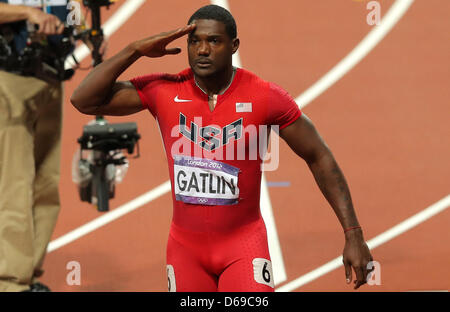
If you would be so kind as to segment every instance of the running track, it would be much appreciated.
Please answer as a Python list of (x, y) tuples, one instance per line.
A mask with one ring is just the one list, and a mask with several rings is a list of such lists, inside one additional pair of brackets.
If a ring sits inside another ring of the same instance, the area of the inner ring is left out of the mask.
[[(354, 204), (367, 241), (442, 199), (450, 193), (449, 95), (450, 45), (448, 38), (450, 3), (446, 0), (416, 0), (396, 25), (368, 55), (342, 78), (303, 109), (314, 122), (334, 153), (349, 182)], [(237, 21), (241, 41), (240, 56), (242, 66), (284, 87), (295, 98), (306, 90), (345, 57), (374, 28), (366, 23), (366, 1), (313, 1), (299, 0), (285, 1), (281, 7), (274, 1), (243, 1), (229, 0), (229, 6)], [(136, 210), (68, 244), (48, 253), (44, 268), (46, 272), (42, 280), (56, 291), (166, 291), (165, 248), (171, 216), (171, 196), (167, 193)], [(341, 255), (344, 241), (339, 223), (315, 184), (312, 176), (303, 162), (281, 141), (279, 170), (265, 173), (267, 182), (283, 182), (280, 187), (269, 187), (270, 198), (286, 272), (286, 280), (277, 286), (283, 286)], [(449, 290), (450, 231), (450, 210), (446, 209), (439, 214), (372, 250), (372, 255), (381, 265), (381, 286), (364, 286), (358, 291)], [(92, 117), (80, 115), (69, 103), (69, 96), (88, 72), (79, 70), (72, 80), (65, 84), (65, 96), (61, 188), (62, 210), (53, 236), (54, 240), (102, 215), (92, 207), (79, 201), (75, 185), (71, 182), (71, 163), (82, 128)], [(111, 122), (136, 121), (141, 135), (141, 158), (133, 160), (124, 182), (118, 187), (116, 197), (110, 204), (113, 210), (165, 182), (169, 178), (165, 156), (156, 123), (149, 113), (143, 112), (127, 118), (107, 118)], [(160, 2), (147, 0), (132, 17), (110, 37), (108, 55), (113, 55), (131, 41), (184, 25), (195, 9), (210, 2), (173, 0)], [(184, 50), (181, 55), (149, 60), (140, 60), (124, 73), (121, 80), (152, 72), (177, 72), (187, 66), (187, 56)], [(353, 291), (346, 283), (342, 266), (292, 291)], [(70, 286), (66, 283), (67, 265), (72, 260), (81, 264), (81, 286)], [(120, 1), (103, 15), (105, 21), (126, 1)], [(395, 1), (381, 0), (382, 17)], [(185, 49), (185, 41), (181, 39), (174, 44)], [(83, 66), (89, 65), (90, 60), (84, 59)]]

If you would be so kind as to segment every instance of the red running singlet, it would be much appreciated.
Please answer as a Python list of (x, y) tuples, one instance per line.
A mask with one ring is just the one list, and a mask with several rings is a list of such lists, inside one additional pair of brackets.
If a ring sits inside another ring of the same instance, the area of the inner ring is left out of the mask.
[(156, 118), (162, 137), (168, 162), (173, 201), (173, 216), (167, 248), (167, 268), (169, 291), (274, 291), (274, 282), (265, 226), (260, 211), (261, 164), (271, 127), (284, 128), (300, 117), (301, 111), (290, 95), (277, 85), (265, 81), (248, 71), (238, 68), (230, 85), (223, 94), (218, 95), (215, 107), (211, 112), (208, 103), (208, 96), (196, 85), (192, 69), (187, 69), (175, 75), (165, 74), (154, 74), (135, 78), (131, 80), (139, 95), (143, 105)]

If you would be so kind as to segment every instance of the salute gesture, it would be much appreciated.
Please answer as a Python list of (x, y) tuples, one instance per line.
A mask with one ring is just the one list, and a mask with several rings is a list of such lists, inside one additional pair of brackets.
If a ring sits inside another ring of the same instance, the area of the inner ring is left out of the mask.
[(153, 58), (161, 57), (170, 54), (172, 55), (181, 53), (181, 48), (166, 48), (173, 41), (191, 32), (196, 28), (196, 24), (190, 24), (176, 30), (165, 32), (140, 40), (131, 43), (118, 53), (95, 67), (82, 82), (71, 96), (71, 102), (80, 112), (93, 115), (127, 115), (135, 113), (143, 109), (142, 103), (134, 86), (128, 81), (116, 81), (120, 74), (124, 71), (142, 56)]
[(167, 45), (173, 41), (189, 33), (194, 30), (196, 26), (195, 24), (191, 24), (173, 31), (165, 32), (137, 41), (133, 44), (136, 51), (140, 56), (145, 56), (154, 58), (163, 56), (169, 54), (179, 54), (182, 50), (179, 48), (167, 48)]

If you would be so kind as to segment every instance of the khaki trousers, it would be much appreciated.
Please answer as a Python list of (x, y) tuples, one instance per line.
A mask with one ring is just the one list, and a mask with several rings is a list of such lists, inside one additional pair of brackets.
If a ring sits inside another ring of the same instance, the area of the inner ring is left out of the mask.
[(27, 289), (43, 273), (42, 268), (47, 246), (55, 226), (60, 207), (58, 189), (61, 127), (62, 117), (62, 83), (50, 83), (31, 77), (25, 77), (0, 71), (0, 291), (19, 291)]

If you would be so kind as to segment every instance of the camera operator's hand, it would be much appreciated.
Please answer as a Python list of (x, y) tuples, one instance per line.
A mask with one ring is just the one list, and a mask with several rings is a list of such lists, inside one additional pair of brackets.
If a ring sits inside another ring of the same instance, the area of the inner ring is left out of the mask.
[(167, 45), (173, 41), (189, 33), (194, 30), (196, 26), (195, 24), (191, 24), (173, 31), (163, 33), (156, 35), (134, 42), (133, 46), (136, 52), (141, 56), (145, 56), (154, 58), (157, 57), (161, 57), (168, 54), (177, 54), (181, 52), (181, 48), (166, 48)]
[(28, 21), (35, 24), (39, 26), (37, 33), (39, 34), (50, 35), (61, 34), (64, 29), (64, 23), (59, 20), (55, 15), (45, 13), (39, 9), (29, 8), (28, 12)]

